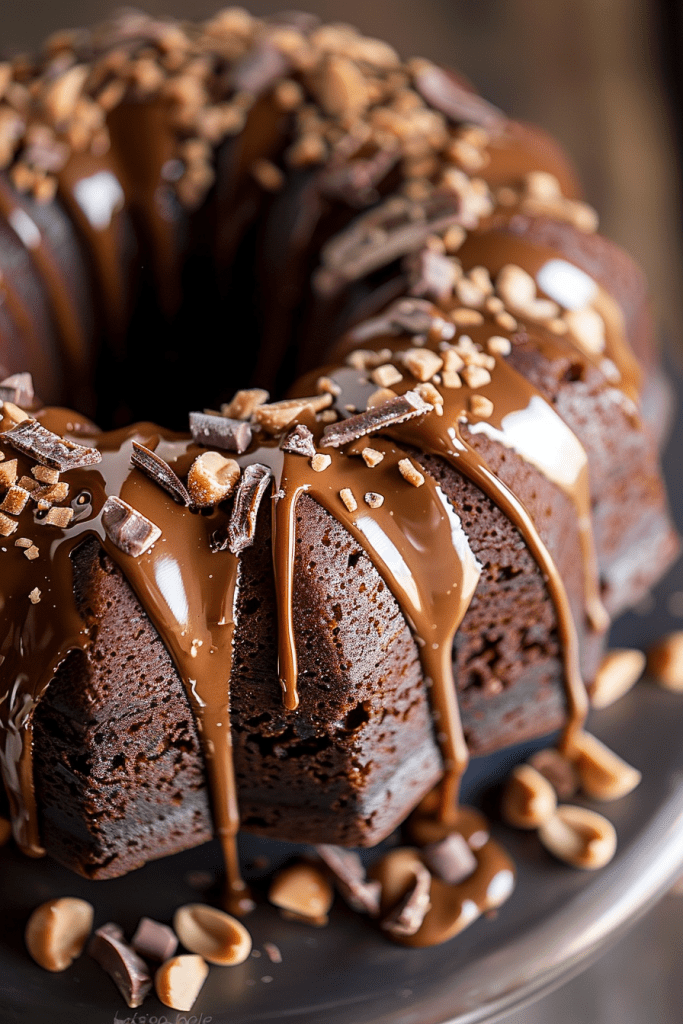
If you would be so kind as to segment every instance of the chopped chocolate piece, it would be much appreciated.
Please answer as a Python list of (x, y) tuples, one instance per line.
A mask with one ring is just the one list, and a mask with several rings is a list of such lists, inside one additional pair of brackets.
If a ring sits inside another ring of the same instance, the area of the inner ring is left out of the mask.
[(298, 424), (289, 430), (280, 443), (280, 447), (283, 451), (308, 457), (313, 457), (316, 453), (313, 436), (309, 428), (304, 424)]
[(399, 158), (398, 147), (378, 149), (371, 157), (348, 161), (341, 164), (333, 158), (322, 170), (319, 180), (319, 186), (322, 193), (332, 199), (337, 198), (343, 199), (348, 205), (360, 208), (376, 202), (379, 198), (377, 187), (397, 163)]
[(174, 471), (166, 462), (153, 451), (133, 439), (133, 449), (131, 457), (131, 463), (172, 496), (176, 502), (187, 507), (192, 503), (188, 490)]
[(103, 525), (108, 537), (115, 546), (125, 553), (133, 557), (138, 557), (146, 551), (161, 535), (161, 530), (143, 515), (118, 497), (110, 496), (103, 506), (101, 516)]
[(330, 844), (320, 844), (315, 847), (318, 854), (335, 876), (335, 882), (340, 893), (351, 908), (358, 912), (367, 913), (372, 917), (379, 917), (380, 907), (381, 885), (380, 881), (367, 881), (364, 867), (358, 854), (354, 851)]
[[(380, 316), (367, 320), (352, 330), (351, 336), (358, 342), (364, 342), (375, 337), (403, 332), (419, 335), (427, 334), (434, 324), (436, 312), (432, 304), (424, 298), (403, 298), (391, 304)], [(347, 363), (363, 368), (382, 362), (391, 357), (391, 353), (386, 350), (380, 350), (389, 354), (383, 359), (377, 357), (377, 353), (368, 350), (367, 357), (363, 349), (359, 353), (353, 352), (347, 357)]]
[(178, 946), (178, 939), (172, 928), (147, 917), (142, 917), (131, 940), (131, 947), (141, 956), (162, 962), (173, 956)]
[(414, 884), (396, 906), (382, 922), (381, 927), (392, 935), (399, 936), (410, 936), (415, 934), (420, 928), (431, 905), (430, 901), (431, 875), (427, 868), (420, 864), (416, 866), (416, 875)]
[(230, 85), (238, 92), (245, 92), (259, 95), (274, 85), (289, 69), (289, 62), (284, 54), (269, 41), (260, 41), (233, 67)]
[(445, 839), (428, 845), (422, 849), (421, 854), (427, 866), (435, 876), (450, 884), (457, 884), (470, 876), (476, 868), (478, 861), (464, 837), (459, 832), (452, 832)]
[(21, 408), (30, 408), (34, 400), (34, 391), (31, 373), (26, 372), (14, 374), (0, 382), (0, 401), (12, 403)]
[(348, 284), (384, 267), (413, 252), (432, 234), (437, 234), (459, 220), (462, 200), (454, 194), (438, 194), (426, 200), (417, 217), (413, 216), (416, 209), (406, 198), (393, 196), (367, 213), (362, 214), (346, 228), (327, 242), (321, 250), (321, 265), (314, 278), (314, 285), (321, 294), (332, 295)]
[(196, 443), (206, 447), (214, 447), (224, 450), (234, 451), (241, 454), (248, 449), (252, 439), (252, 430), (248, 423), (219, 415), (211, 415), (199, 412), (189, 413), (190, 430)]
[(96, 464), (102, 460), (102, 453), (94, 448), (88, 448), (63, 438), (49, 430), (33, 419), (28, 419), (3, 432), (0, 436), (16, 449), (31, 457), (42, 465), (56, 469), (62, 472)]
[(114, 923), (108, 923), (97, 929), (89, 943), (88, 950), (90, 955), (111, 977), (129, 1007), (136, 1008), (140, 1006), (152, 987), (152, 979), (144, 962), (131, 946), (125, 942), (122, 929)]
[(364, 412), (328, 426), (324, 430), (321, 445), (325, 447), (339, 447), (361, 437), (404, 422), (412, 418), (432, 411), (433, 406), (423, 401), (415, 391), (408, 391), (404, 394)]
[(413, 76), (416, 91), (433, 107), (454, 121), (478, 125), (490, 131), (494, 131), (502, 129), (506, 121), (505, 115), (497, 108), (475, 93), (466, 89), (447, 71), (427, 61), (421, 61)]
[(246, 467), (238, 484), (228, 528), (228, 548), (234, 554), (238, 554), (253, 544), (259, 507), (272, 478), (271, 470), (266, 466), (257, 463)]
[(9, 513), (13, 515), (19, 515), (24, 509), (29, 498), (29, 492), (23, 488), (14, 484), (7, 492), (0, 506), (0, 511)]
[(423, 249), (414, 256), (407, 258), (406, 263), (411, 279), (410, 292), (416, 296), (424, 296), (437, 300), (444, 301), (451, 298), (459, 270), (454, 262), (445, 255), (428, 249)]

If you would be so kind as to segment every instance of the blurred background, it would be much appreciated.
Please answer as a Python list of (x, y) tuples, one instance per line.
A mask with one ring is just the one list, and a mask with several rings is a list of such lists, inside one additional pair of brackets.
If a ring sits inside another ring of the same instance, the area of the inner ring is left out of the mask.
[[(683, 75), (679, 64), (683, 50), (683, 4), (678, 0), (395, 0), (303, 0), (297, 5), (331, 20), (352, 22), (367, 33), (388, 39), (403, 55), (422, 55), (460, 69), (487, 97), (518, 119), (537, 122), (560, 139), (575, 159), (585, 184), (586, 197), (601, 213), (601, 230), (624, 246), (647, 271), (666, 349), (683, 364), (683, 261), (681, 255), (680, 151), (683, 140)], [(683, 896), (671, 894), (593, 967), (539, 1003), (508, 1018), (508, 1024), (679, 1024), (683, 1019)], [(52, 31), (100, 20), (123, 5), (112, 0), (17, 0), (2, 4), (1, 50), (11, 53), (34, 48)], [(197, 19), (215, 12), (221, 0), (145, 0), (139, 4), (150, 13)], [(249, 0), (244, 4), (255, 14), (271, 13), (289, 5), (289, 0)]]

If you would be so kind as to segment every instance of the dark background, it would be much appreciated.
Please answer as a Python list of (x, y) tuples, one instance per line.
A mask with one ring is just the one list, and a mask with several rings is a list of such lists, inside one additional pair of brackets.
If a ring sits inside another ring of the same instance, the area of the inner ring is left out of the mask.
[[(683, 361), (683, 262), (681, 258), (680, 150), (683, 137), (683, 77), (678, 69), (683, 51), (683, 2), (676, 0), (501, 0), (308, 0), (297, 5), (329, 19), (354, 23), (367, 33), (385, 38), (405, 56), (419, 54), (461, 69), (487, 97), (518, 118), (537, 122), (562, 140), (580, 168), (588, 198), (601, 212), (601, 230), (627, 248), (647, 271), (667, 350)], [(682, 1024), (681, 979), (683, 975), (681, 897), (670, 895), (635, 931), (588, 972), (536, 1006), (509, 1018), (511, 1024)], [(9, 53), (35, 48), (50, 32), (103, 19), (122, 5), (108, 0), (7, 0), (2, 5), (1, 49)], [(214, 0), (144, 0), (145, 11), (195, 19), (212, 14), (220, 4)], [(245, 5), (257, 15), (292, 6), (290, 0), (250, 0)]]

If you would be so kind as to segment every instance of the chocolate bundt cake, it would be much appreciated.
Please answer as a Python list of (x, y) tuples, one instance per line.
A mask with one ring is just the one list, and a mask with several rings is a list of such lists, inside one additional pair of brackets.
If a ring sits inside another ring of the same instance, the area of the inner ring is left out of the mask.
[[(302, 14), (261, 20), (232, 8), (201, 25), (182, 25), (130, 14), (97, 31), (59, 34), (39, 58), (0, 65), (0, 361), (2, 365), (0, 649), (0, 759), (17, 841), (32, 856), (46, 852), (89, 878), (108, 878), (220, 835), (236, 902), (241, 892), (233, 838), (239, 827), (270, 837), (349, 846), (376, 844), (442, 780), (436, 815), (446, 824), (456, 821), (458, 782), (470, 757), (561, 728), (566, 752), (582, 722), (610, 617), (639, 600), (677, 551), (658, 469), (651, 403), (639, 399), (656, 368), (644, 282), (629, 258), (600, 235), (563, 153), (539, 131), (512, 122), (453, 74), (421, 59), (403, 63), (388, 45)], [(145, 422), (121, 427), (139, 414), (177, 428), (190, 408), (190, 435)], [(114, 429), (101, 433), (83, 413)]]

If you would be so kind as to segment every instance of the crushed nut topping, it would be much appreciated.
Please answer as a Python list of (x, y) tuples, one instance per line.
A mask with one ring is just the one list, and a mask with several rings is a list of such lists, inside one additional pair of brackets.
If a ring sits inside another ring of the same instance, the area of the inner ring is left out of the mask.
[(405, 458), (398, 461), (398, 467), (401, 474), (409, 483), (416, 487), (422, 486), (425, 482), (425, 477), (415, 466), (410, 459)]

